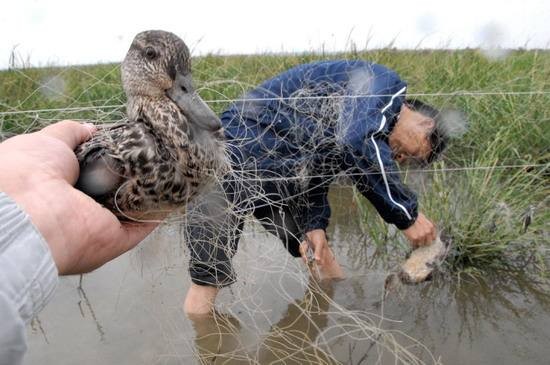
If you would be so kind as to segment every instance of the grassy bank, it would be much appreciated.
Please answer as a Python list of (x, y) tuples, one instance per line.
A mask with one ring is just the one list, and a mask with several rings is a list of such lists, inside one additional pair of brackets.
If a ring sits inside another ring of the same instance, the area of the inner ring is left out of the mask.
[[(491, 266), (535, 267), (544, 272), (544, 253), (550, 246), (548, 241), (549, 201), (544, 199), (549, 195), (550, 125), (550, 94), (529, 94), (533, 92), (550, 92), (550, 52), (534, 51), (515, 51), (503, 60), (489, 60), (476, 51), (407, 51), (382, 50), (342, 55), (321, 55), (202, 57), (194, 60), (193, 73), (202, 95), (218, 113), (234, 98), (265, 79), (299, 63), (331, 58), (359, 58), (379, 62), (396, 70), (409, 84), (409, 94), (427, 94), (422, 99), (437, 106), (458, 108), (467, 114), (470, 126), (466, 134), (453, 142), (445, 159), (434, 166), (437, 171), (426, 173), (410, 172), (406, 178), (420, 193), (421, 209), (454, 237), (454, 249), (450, 262), (454, 267), (469, 270), (481, 270)], [(123, 117), (124, 96), (120, 84), (120, 71), (116, 64), (63, 68), (23, 68), (0, 72), (0, 133), (5, 136), (24, 132), (62, 118), (102, 120), (115, 120)], [(360, 200), (373, 240), (385, 243), (401, 239), (399, 235), (385, 234), (388, 230), (365, 202)], [(523, 225), (525, 212), (533, 212), (532, 223), (525, 229)], [(534, 165), (530, 167), (503, 167)]]

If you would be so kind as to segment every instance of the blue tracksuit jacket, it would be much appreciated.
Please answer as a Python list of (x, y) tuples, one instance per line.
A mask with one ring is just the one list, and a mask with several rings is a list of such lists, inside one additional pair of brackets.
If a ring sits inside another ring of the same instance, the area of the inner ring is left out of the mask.
[(402, 229), (409, 227), (417, 218), (417, 200), (415, 195), (402, 184), (388, 142), (388, 136), (396, 122), (405, 97), (406, 85), (395, 72), (381, 65), (363, 61), (340, 60), (317, 62), (297, 66), (265, 82), (245, 95), (242, 100), (231, 105), (221, 116), (226, 136), (231, 146), (235, 166), (265, 179), (264, 190), (280, 199), (293, 201), (298, 207), (297, 215), (303, 217), (306, 231), (318, 228), (325, 229), (328, 224), (330, 212), (327, 196), (329, 183), (338, 175), (348, 175), (361, 193), (373, 204), (384, 220)]

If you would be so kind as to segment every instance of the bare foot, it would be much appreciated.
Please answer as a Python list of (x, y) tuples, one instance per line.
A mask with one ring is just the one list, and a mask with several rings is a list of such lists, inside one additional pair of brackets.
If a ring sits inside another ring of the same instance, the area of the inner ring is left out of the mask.
[(219, 288), (205, 285), (205, 286), (192, 283), (187, 293), (184, 303), (184, 312), (189, 315), (198, 315), (209, 314), (213, 312), (214, 304)]

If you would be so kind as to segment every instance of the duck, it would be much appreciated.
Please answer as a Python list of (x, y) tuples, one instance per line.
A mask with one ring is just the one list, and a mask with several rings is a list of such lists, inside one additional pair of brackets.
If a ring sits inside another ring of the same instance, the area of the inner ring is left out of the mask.
[(136, 35), (121, 65), (122, 86), (127, 99), (126, 106), (127, 117), (121, 122), (99, 125), (96, 133), (86, 142), (80, 145), (75, 151), (80, 165), (80, 174), (75, 186), (121, 218), (132, 220), (158, 216), (185, 206), (206, 190), (229, 169), (221, 122), (217, 116), (200, 97), (195, 89), (191, 73), (191, 59), (189, 50), (183, 40), (173, 33), (159, 30), (148, 30)]

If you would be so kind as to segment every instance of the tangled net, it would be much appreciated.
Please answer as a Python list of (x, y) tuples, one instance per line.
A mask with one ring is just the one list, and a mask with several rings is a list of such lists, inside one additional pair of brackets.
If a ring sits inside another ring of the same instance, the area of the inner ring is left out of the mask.
[[(358, 171), (338, 171), (336, 165), (341, 153), (341, 137), (347, 127), (340, 124), (342, 103), (350, 91), (324, 83), (311, 83), (312, 87), (302, 88), (286, 98), (273, 97), (280, 109), (307, 116), (314, 127), (306, 135), (299, 124), (291, 125), (284, 140), (298, 152), (287, 159), (278, 154), (278, 144), (256, 144), (265, 160), (247, 158), (237, 154), (255, 140), (239, 139), (228, 140), (228, 154), (240, 162), (229, 175), (220, 178), (211, 191), (191, 204), (185, 212), (171, 215), (147, 245), (164, 232), (173, 239), (169, 244), (181, 249), (163, 269), (165, 274), (185, 267), (186, 258), (202, 256), (192, 250), (211, 250), (208, 265), (219, 265), (217, 251), (223, 251), (234, 257), (237, 281), (219, 297), (218, 313), (211, 317), (193, 320), (194, 329), (193, 342), (186, 350), (165, 354), (157, 354), (159, 358), (171, 358), (184, 363), (192, 358), (201, 363), (303, 364), (370, 363), (401, 363), (408, 364), (437, 363), (438, 359), (418, 341), (388, 327), (392, 320), (384, 317), (382, 291), (374, 291), (380, 299), (381, 311), (375, 313), (348, 306), (334, 299), (336, 285), (315, 280), (315, 274), (299, 261), (284, 252), (281, 245), (267, 241), (266, 231), (288, 239), (303, 240), (301, 229), (312, 217), (308, 216), (311, 194), (327, 193), (329, 185), (348, 185)], [(116, 67), (75, 97), (64, 94), (65, 83), (57, 81), (42, 83), (28, 98), (41, 93), (47, 99), (65, 102), (65, 107), (18, 111), (18, 106), (1, 106), (0, 129), (3, 138), (37, 129), (61, 119), (109, 122), (124, 120), (123, 96), (120, 90), (102, 99), (93, 99), (87, 104), (81, 100), (94, 86), (101, 85), (116, 72)], [(233, 100), (219, 91), (224, 84), (243, 92), (253, 87), (251, 83), (220, 80), (207, 82), (200, 92), (216, 96), (217, 101), (226, 99), (225, 105), (232, 100), (253, 113), (253, 101)], [(359, 255), (357, 249), (347, 253), (347, 264), (353, 268), (355, 258), (362, 266), (371, 261), (365, 253)], [(269, 208), (273, 214), (264, 218), (260, 225), (252, 216), (258, 208)], [(371, 233), (371, 237), (385, 235), (385, 243), (396, 236), (392, 229)], [(332, 196), (333, 203), (341, 199), (349, 206), (352, 197), (349, 193)], [(271, 305), (288, 306), (278, 318), (271, 313)], [(147, 264), (147, 255), (138, 250), (135, 258), (142, 266)], [(265, 161), (277, 164), (279, 173), (263, 168)], [(240, 237), (239, 247), (218, 243)], [(339, 241), (334, 248), (337, 255), (349, 249)], [(402, 240), (396, 248), (397, 260), (402, 256)], [(359, 214), (356, 208), (346, 206), (349, 215)], [(168, 330), (167, 337), (176, 336), (177, 328)], [(374, 265), (382, 279), (387, 272)], [(278, 303), (265, 303), (266, 295)], [(26, 77), (24, 71), (12, 70), (22, 77)], [(289, 224), (299, 230), (287, 230)], [(63, 78), (64, 70), (55, 77)], [(426, 176), (420, 170), (421, 180)], [(192, 242), (188, 249), (181, 248)], [(197, 236), (196, 228), (202, 228)], [(231, 187), (229, 197), (227, 186)]]

